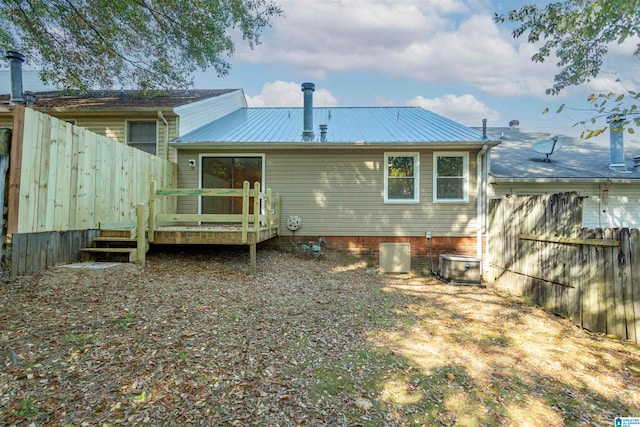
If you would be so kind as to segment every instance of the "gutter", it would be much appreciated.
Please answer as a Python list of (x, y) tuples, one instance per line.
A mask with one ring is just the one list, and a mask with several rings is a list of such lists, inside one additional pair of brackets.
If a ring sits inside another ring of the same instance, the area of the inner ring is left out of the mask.
[(239, 142), (190, 142), (172, 141), (171, 146), (180, 149), (201, 149), (218, 150), (224, 148), (232, 148), (236, 150), (249, 149), (289, 149), (370, 149), (375, 148), (396, 150), (406, 148), (414, 149), (418, 148), (430, 150), (445, 149), (449, 151), (462, 151), (486, 146), (491, 147), (498, 145), (499, 142), (486, 144), (486, 142), (451, 142), (443, 143), (407, 142), (403, 143), (391, 142), (375, 142), (359, 141), (355, 142), (351, 141), (339, 142), (304, 142), (300, 141), (292, 142), (261, 142), (257, 143)]
[(168, 160), (168, 151), (169, 129), (169, 125), (163, 114), (162, 110), (158, 110), (157, 114), (159, 118), (163, 121), (165, 129), (164, 136), (163, 146), (164, 152), (164, 160)]
[(605, 178), (607, 177), (599, 178), (498, 178), (492, 177), (491, 183), (497, 185), (515, 183), (539, 183), (543, 184), (554, 183), (585, 183), (589, 184), (598, 183), (611, 183), (632, 184), (636, 184), (640, 183), (640, 176), (637, 178)]

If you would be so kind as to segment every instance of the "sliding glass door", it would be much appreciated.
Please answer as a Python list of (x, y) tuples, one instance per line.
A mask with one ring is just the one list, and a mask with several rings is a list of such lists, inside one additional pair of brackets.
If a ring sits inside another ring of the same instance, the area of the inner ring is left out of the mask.
[[(227, 188), (242, 189), (244, 181), (248, 181), (252, 188), (256, 181), (263, 184), (263, 156), (218, 156), (214, 157), (202, 157), (201, 178), (202, 188)], [(201, 204), (201, 213), (206, 214), (238, 214), (242, 213), (242, 199), (238, 197), (202, 197)], [(253, 210), (252, 202), (250, 205), (250, 214)]]

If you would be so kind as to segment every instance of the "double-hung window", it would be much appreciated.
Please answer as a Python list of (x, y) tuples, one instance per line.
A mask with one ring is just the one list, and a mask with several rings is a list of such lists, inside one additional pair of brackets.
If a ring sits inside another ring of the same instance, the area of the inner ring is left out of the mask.
[(433, 186), (434, 202), (468, 202), (469, 197), (468, 172), (468, 153), (438, 152), (434, 152), (434, 169)]
[(136, 148), (151, 154), (156, 154), (157, 129), (157, 125), (156, 121), (127, 121), (127, 143)]
[(420, 169), (418, 153), (399, 153), (385, 153), (384, 160), (385, 167), (384, 186), (384, 203), (419, 203), (419, 171)]

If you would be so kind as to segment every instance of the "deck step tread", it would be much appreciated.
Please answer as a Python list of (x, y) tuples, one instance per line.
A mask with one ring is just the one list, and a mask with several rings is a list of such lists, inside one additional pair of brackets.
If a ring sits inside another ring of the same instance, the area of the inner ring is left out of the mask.
[(80, 251), (87, 252), (108, 253), (134, 253), (138, 250), (135, 248), (84, 248)]
[(107, 242), (127, 242), (136, 243), (138, 239), (134, 238), (127, 237), (103, 236), (99, 236), (94, 238), (94, 241)]

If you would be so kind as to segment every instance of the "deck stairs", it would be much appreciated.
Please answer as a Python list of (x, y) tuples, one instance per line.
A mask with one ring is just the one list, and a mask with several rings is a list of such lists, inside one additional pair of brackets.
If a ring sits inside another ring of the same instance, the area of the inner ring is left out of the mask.
[[(93, 241), (93, 247), (85, 248), (81, 250), (81, 257), (82, 261), (108, 261), (131, 262), (137, 262), (137, 239), (135, 235), (135, 231), (131, 229), (101, 229), (99, 236), (95, 237)], [(149, 249), (149, 242), (145, 237), (144, 241), (145, 247), (144, 252), (146, 253)]]

